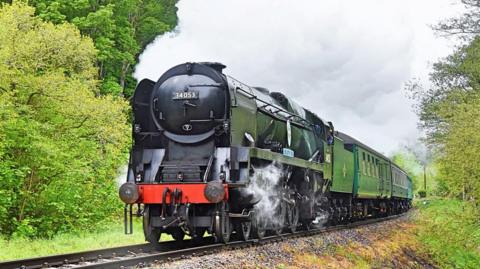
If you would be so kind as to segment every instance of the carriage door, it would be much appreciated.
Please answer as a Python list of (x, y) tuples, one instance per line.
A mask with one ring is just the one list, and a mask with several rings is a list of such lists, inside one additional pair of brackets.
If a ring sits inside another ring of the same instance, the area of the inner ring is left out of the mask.
[(381, 196), (385, 195), (384, 194), (385, 188), (385, 181), (384, 172), (383, 174), (384, 169), (383, 164), (378, 160), (380, 159), (376, 159), (376, 166), (378, 170), (377, 173), (378, 173), (380, 188), (379, 188)]
[(387, 183), (388, 182), (387, 177), (387, 164), (383, 163), (381, 164), (380, 165), (380, 175), (382, 182), (383, 187), (382, 190), (382, 195), (383, 197), (388, 196), (388, 193), (389, 189)]

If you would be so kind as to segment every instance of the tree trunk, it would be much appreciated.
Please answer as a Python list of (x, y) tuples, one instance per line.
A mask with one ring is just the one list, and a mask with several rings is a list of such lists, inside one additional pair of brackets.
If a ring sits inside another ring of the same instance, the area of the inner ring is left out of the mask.
[(426, 194), (427, 183), (426, 185), (427, 180), (426, 171), (426, 165), (424, 165), (423, 169), (424, 167), (424, 188)]
[(33, 184), (34, 176), (34, 172), (36, 172), (32, 169), (29, 179), (27, 184), (28, 184), (23, 196), (23, 200), (22, 201), (18, 218), (19, 223), (20, 222), (24, 219), (24, 215), (25, 207), (27, 203), (28, 198), (30, 195), (31, 189)]
[(123, 88), (121, 89), (125, 89), (125, 82), (128, 70), (129, 70), (130, 63), (124, 62), (122, 65), (120, 80), (120, 86)]

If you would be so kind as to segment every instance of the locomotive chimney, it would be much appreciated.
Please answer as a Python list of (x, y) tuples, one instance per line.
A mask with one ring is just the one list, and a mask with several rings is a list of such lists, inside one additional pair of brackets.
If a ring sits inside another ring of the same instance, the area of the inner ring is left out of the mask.
[(206, 65), (212, 68), (221, 73), (222, 73), (223, 69), (226, 68), (226, 65), (223, 64), (218, 62), (201, 62), (200, 64)]

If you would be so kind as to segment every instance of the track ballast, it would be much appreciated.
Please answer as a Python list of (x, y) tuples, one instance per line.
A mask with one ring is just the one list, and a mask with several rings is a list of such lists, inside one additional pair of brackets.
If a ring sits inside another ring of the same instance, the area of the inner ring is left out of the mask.
[(158, 249), (154, 249), (150, 244), (141, 244), (66, 254), (41, 257), (3, 262), (0, 263), (0, 268), (5, 269), (13, 269), (20, 268), (24, 269), (51, 268), (98, 268), (113, 269), (131, 267), (147, 267), (148, 265), (176, 259), (188, 258), (192, 256), (200, 256), (230, 249), (249, 247), (258, 244), (263, 244), (296, 237), (307, 236), (334, 231), (353, 228), (365, 225), (390, 220), (404, 215), (402, 214), (381, 218), (364, 220), (351, 223), (333, 226), (317, 229), (303, 230), (293, 233), (287, 233), (279, 235), (274, 235), (265, 237), (261, 240), (253, 239), (246, 241), (232, 241), (228, 244), (214, 243), (213, 237), (205, 237), (202, 243), (194, 244), (187, 239), (182, 245), (173, 241), (161, 242)]

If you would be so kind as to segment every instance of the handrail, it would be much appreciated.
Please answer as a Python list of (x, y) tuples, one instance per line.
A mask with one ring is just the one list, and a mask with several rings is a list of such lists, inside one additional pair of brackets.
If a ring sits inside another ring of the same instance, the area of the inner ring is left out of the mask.
[[(263, 106), (258, 109), (264, 109), (270, 106), (278, 110), (276, 111), (268, 111), (268, 112), (276, 114), (278, 114), (278, 112), (282, 112), (287, 114), (291, 116), (287, 118), (295, 118), (300, 119), (298, 120), (305, 123), (308, 125), (312, 126), (313, 124), (308, 121), (300, 116), (296, 114), (277, 106), (269, 103), (259, 98), (255, 95), (245, 90), (240, 87), (236, 87), (237, 91), (240, 91), (248, 95), (254, 99), (264, 104)], [(248, 85), (247, 87), (251, 90), (251, 89)]]

